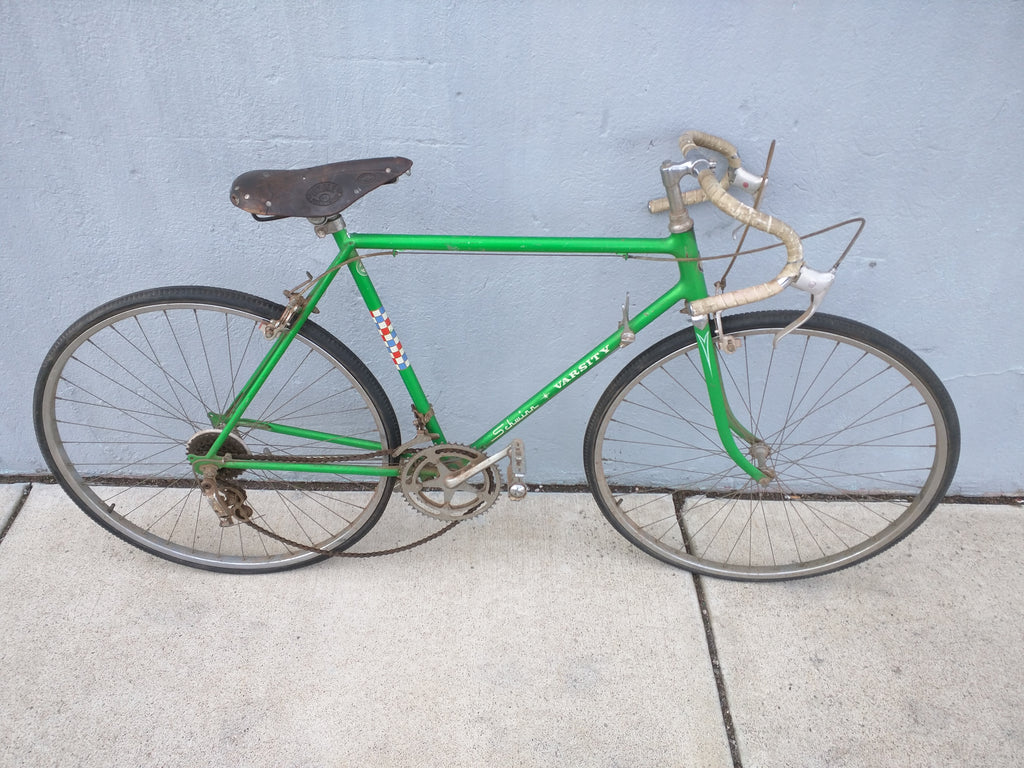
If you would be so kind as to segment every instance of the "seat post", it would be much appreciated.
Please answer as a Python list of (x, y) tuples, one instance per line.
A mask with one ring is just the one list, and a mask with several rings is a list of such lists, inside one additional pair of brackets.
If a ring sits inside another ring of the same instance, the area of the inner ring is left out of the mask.
[(323, 238), (330, 234), (340, 232), (346, 229), (346, 224), (340, 213), (328, 216), (320, 217), (309, 217), (308, 221), (313, 224), (315, 233), (319, 238)]

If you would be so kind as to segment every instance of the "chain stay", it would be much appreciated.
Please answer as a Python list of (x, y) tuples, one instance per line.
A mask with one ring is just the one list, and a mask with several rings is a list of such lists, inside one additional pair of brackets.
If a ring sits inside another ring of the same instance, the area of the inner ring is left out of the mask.
[[(249, 513), (245, 516), (234, 514), (235, 520), (248, 526), (259, 533), (292, 548), (330, 557), (365, 558), (384, 556), (409, 550), (432, 541), (454, 528), (462, 520), (455, 520), (432, 534), (413, 542), (390, 549), (368, 552), (333, 551), (291, 540), (264, 527), (255, 522), (252, 509), (245, 504), (245, 490), (235, 482), (230, 486), (241, 495), (241, 505)], [(263, 454), (249, 458), (282, 463), (343, 463), (383, 457), (400, 457), (412, 447), (433, 439), (435, 435), (427, 431), (427, 425), (434, 415), (431, 407), (427, 413), (419, 413), (413, 404), (413, 410), (417, 433), (411, 440), (393, 449), (347, 455), (300, 456)], [(228, 511), (226, 516), (218, 509), (222, 526), (231, 524), (232, 513)], [(215, 477), (216, 467), (208, 465), (203, 472), (211, 481)], [(213, 480), (212, 488), (225, 483), (225, 479)]]
[[(400, 457), (411, 448), (424, 443), (433, 441), (436, 435), (427, 431), (427, 425), (434, 415), (432, 407), (425, 413), (419, 412), (412, 406), (417, 431), (415, 436), (410, 440), (391, 450), (382, 450), (345, 455), (315, 455), (299, 456), (295, 455), (255, 454), (244, 457), (248, 459), (280, 463), (301, 463), (322, 464), (355, 462), (369, 459), (389, 457)], [(230, 456), (224, 455), (221, 459), (228, 460)]]

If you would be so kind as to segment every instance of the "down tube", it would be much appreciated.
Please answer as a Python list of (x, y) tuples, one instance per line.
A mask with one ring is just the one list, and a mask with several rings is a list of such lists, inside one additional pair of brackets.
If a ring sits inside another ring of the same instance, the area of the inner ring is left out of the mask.
[[(623, 329), (619, 328), (564, 372), (474, 442), (471, 446), (479, 450), (484, 450), (525, 419), (560, 393), (620, 347)], [(635, 333), (640, 331), (676, 304), (686, 298), (698, 295), (692, 282), (683, 279), (645, 309), (629, 320), (630, 327)], [(703, 283), (701, 279), (699, 289), (703, 292)]]

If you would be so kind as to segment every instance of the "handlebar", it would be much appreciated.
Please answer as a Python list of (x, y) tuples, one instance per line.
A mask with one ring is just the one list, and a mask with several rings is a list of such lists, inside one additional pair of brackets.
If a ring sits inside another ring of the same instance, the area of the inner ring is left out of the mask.
[[(712, 170), (706, 167), (696, 173), (700, 188), (681, 194), (683, 207), (707, 201), (735, 220), (776, 237), (786, 246), (787, 262), (774, 279), (761, 284), (690, 302), (689, 309), (692, 316), (709, 314), (770, 298), (780, 292), (797, 278), (804, 263), (802, 243), (798, 235), (788, 224), (741, 202), (727, 191), (731, 183), (738, 181), (748, 190), (753, 191), (763, 183), (763, 179), (744, 170), (736, 148), (724, 139), (698, 131), (688, 131), (680, 137), (679, 144), (685, 160), (688, 153), (700, 146), (724, 156), (728, 162), (728, 170), (721, 179), (716, 178)], [(671, 211), (669, 197), (650, 201), (648, 208), (653, 213)]]

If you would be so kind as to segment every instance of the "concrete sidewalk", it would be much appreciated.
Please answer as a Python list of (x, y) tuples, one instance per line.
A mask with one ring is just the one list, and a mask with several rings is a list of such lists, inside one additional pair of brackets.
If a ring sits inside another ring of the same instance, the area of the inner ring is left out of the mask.
[[(416, 550), (384, 558), (330, 562), (283, 574), (243, 577), (210, 574), (163, 562), (121, 542), (88, 520), (54, 485), (35, 485), (0, 547), (0, 765), (21, 766), (735, 766), (1020, 765), (1024, 759), (1024, 516), (1016, 506), (943, 506), (909, 539), (874, 560), (838, 574), (794, 583), (755, 585), (695, 579), (641, 554), (617, 535), (585, 495), (533, 494), (519, 506), (503, 500), (487, 514)], [(407, 541), (431, 524), (396, 500), (359, 550)], [(17, 505), (23, 486), (0, 486), (0, 517)], [(725, 698), (720, 698), (712, 660), (719, 663)], [(698, 597), (706, 599), (710, 632), (706, 632)]]

